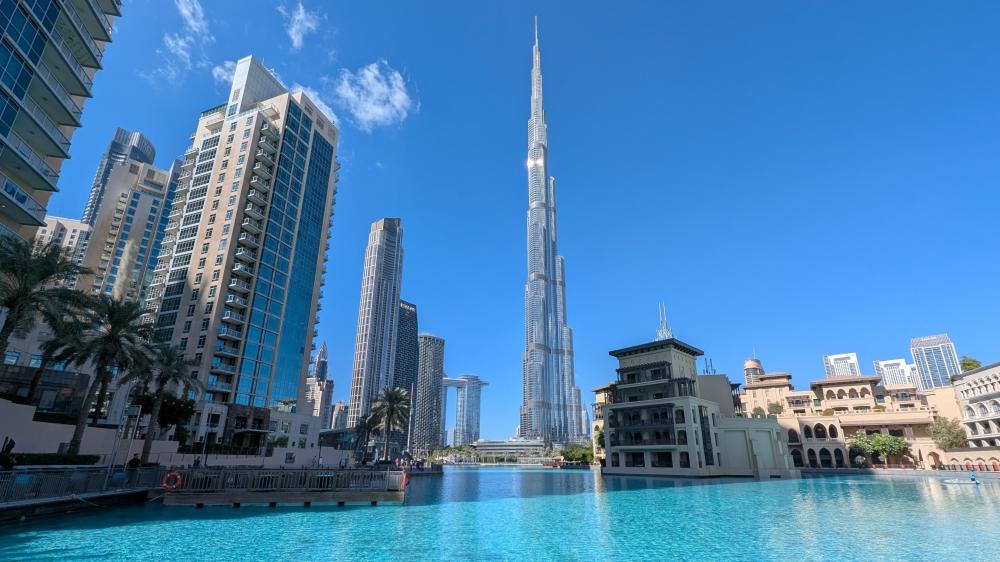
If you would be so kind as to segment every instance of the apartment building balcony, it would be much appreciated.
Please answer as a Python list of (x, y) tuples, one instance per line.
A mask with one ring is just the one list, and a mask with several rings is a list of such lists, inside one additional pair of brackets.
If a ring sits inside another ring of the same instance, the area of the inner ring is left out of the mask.
[(25, 225), (40, 226), (44, 225), (44, 221), (46, 210), (25, 191), (4, 174), (0, 173), (0, 184), (2, 188), (0, 192), (0, 215), (5, 215), (11, 218), (16, 223)]
[(216, 372), (228, 374), (236, 374), (236, 366), (232, 364), (225, 363), (220, 360), (213, 360), (210, 366), (210, 370), (213, 372)]
[(269, 152), (261, 148), (258, 148), (255, 153), (255, 158), (256, 160), (265, 164), (268, 166), (273, 166), (274, 164), (273, 151)]
[(272, 155), (276, 153), (277, 149), (276, 145), (270, 141), (266, 139), (261, 139), (258, 143), (258, 147), (264, 151)]
[(31, 146), (27, 143), (12, 129), (7, 135), (6, 139), (0, 142), (0, 168), (5, 168), (36, 190), (57, 191), (57, 184), (59, 176)]
[(208, 390), (218, 392), (232, 392), (232, 383), (219, 380), (218, 377), (210, 376), (206, 382), (206, 386)]
[(175, 220), (180, 218), (183, 213), (183, 207), (179, 205), (174, 208), (171, 211), (168, 215), (168, 219)]
[(263, 224), (258, 220), (253, 219), (249, 218), (244, 218), (241, 224), (243, 229), (253, 233), (258, 234), (263, 230)]
[(251, 277), (255, 274), (253, 268), (241, 262), (235, 262), (232, 269), (233, 273), (242, 276), (247, 277)]
[(185, 158), (181, 164), (179, 169), (186, 173), (181, 173), (180, 177), (190, 177), (195, 165), (195, 158)]
[(92, 80), (80, 63), (76, 55), (57, 27), (54, 27), (49, 34), (49, 40), (42, 54), (41, 62), (49, 67), (60, 82), (71, 95), (86, 97), (91, 97)]
[(254, 173), (262, 177), (267, 180), (272, 179), (273, 175), (272, 169), (267, 165), (261, 162), (256, 162), (252, 169)]
[(39, 63), (35, 67), (34, 75), (28, 87), (28, 93), (57, 124), (79, 127), (81, 123), (82, 109), (73, 99), (65, 88), (60, 82), (44, 64)]
[(217, 341), (214, 347), (214, 351), (216, 355), (224, 356), (229, 357), (239, 357), (239, 347), (234, 345), (228, 344), (221, 341)]
[(231, 322), (239, 324), (245, 324), (246, 320), (245, 316), (231, 309), (226, 308), (224, 311), (222, 316), (222, 320)]
[(264, 219), (265, 210), (260, 206), (249, 202), (245, 208), (245, 213), (249, 216), (258, 220)]
[(257, 258), (257, 254), (255, 251), (248, 249), (244, 247), (238, 247), (235, 253), (235, 257), (240, 260), (247, 262), (255, 262)]
[(267, 204), (267, 198), (266, 194), (259, 190), (255, 189), (250, 189), (247, 194), (248, 200), (262, 206)]
[(221, 338), (231, 340), (238, 340), (242, 339), (242, 335), (240, 331), (224, 326), (219, 328), (218, 337)]
[(78, 11), (88, 30), (97, 40), (107, 42), (111, 40), (112, 25), (110, 19), (100, 6), (97, 0), (77, 0), (77, 4), (85, 4)]
[(259, 176), (255, 175), (251, 177), (250, 184), (253, 187), (262, 191), (269, 192), (270, 190), (270, 185), (268, 181)]
[(196, 158), (194, 158), (198, 155), (199, 151), (198, 147), (193, 144), (187, 147), (184, 153), (185, 159), (195, 162)]
[(239, 279), (234, 278), (230, 280), (229, 285), (228, 285), (231, 290), (245, 294), (250, 292), (251, 286), (246, 282)]
[(614, 418), (610, 418), (605, 421), (610, 428), (632, 429), (639, 428), (674, 428), (675, 423), (671, 418), (632, 420), (618, 420)]
[(244, 309), (248, 307), (248, 301), (243, 297), (231, 293), (226, 295), (225, 304)]
[(274, 142), (277, 142), (278, 138), (278, 133), (275, 127), (271, 124), (265, 121), (262, 125), (260, 131), (262, 135)]
[(645, 438), (641, 439), (628, 439), (612, 440), (610, 447), (648, 447), (652, 446), (665, 447), (676, 447), (678, 444), (675, 439), (667, 438)]
[[(62, 36), (77, 59), (86, 66), (100, 69), (103, 53), (94, 40), (92, 31), (87, 26), (74, 4), (74, 0), (58, 0), (62, 8), (61, 12), (62, 18), (56, 19), (55, 28), (61, 31)], [(104, 30), (100, 26), (96, 26), (96, 30)]]
[(237, 239), (238, 243), (246, 246), (252, 248), (258, 248), (260, 244), (260, 241), (258, 237), (254, 235), (247, 232), (242, 232)]
[(171, 221), (166, 225), (165, 230), (166, 231), (176, 230), (179, 226), (179, 222), (177, 221)]
[(68, 158), (70, 141), (60, 130), (57, 125), (41, 107), (28, 96), (24, 96), (20, 103), (23, 110), (18, 112), (13, 124), (13, 130), (26, 141), (30, 141), (32, 145), (40, 155), (49, 157)]

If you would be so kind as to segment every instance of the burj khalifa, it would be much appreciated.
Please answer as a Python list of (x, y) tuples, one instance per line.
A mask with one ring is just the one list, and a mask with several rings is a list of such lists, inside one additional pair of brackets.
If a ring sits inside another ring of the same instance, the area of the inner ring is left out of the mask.
[(567, 322), (565, 299), (565, 279), (564, 260), (557, 250), (555, 179), (548, 174), (547, 128), (543, 105), (541, 64), (536, 17), (532, 72), (531, 112), (528, 124), (528, 149), (527, 160), (529, 204), (527, 214), (527, 259), (528, 278), (525, 287), (525, 348), (523, 358), (523, 397), (517, 436), (558, 444), (586, 442), (588, 438), (589, 421), (581, 402), (580, 392), (574, 381), (572, 331)]

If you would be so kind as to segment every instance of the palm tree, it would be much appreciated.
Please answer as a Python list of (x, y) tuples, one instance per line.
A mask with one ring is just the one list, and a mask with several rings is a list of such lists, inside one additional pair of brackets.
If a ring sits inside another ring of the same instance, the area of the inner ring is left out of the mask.
[(409, 415), (409, 395), (406, 390), (399, 388), (385, 388), (381, 392), (372, 407), (370, 414), (371, 419), (370, 423), (381, 428), (385, 438), (385, 448), (383, 454), (383, 460), (389, 460), (389, 438), (392, 431), (403, 431), (407, 426)]
[(144, 441), (141, 457), (142, 464), (148, 462), (153, 440), (159, 431), (159, 416), (162, 405), (169, 386), (175, 385), (182, 390), (189, 389), (204, 391), (204, 386), (197, 376), (192, 374), (191, 369), (198, 362), (186, 358), (178, 348), (163, 346), (155, 349), (154, 364), (155, 374), (145, 370), (133, 370), (120, 379), (120, 384), (138, 382), (142, 387), (153, 386), (153, 394), (154, 398), (150, 416), (150, 421)]
[(52, 337), (48, 340), (40, 344), (41, 358), (39, 363), (32, 375), (28, 393), (28, 404), (36, 404), (40, 383), (45, 371), (54, 363), (70, 363), (74, 361), (82, 346), (82, 336), (87, 326), (84, 319), (86, 311), (77, 307), (63, 305), (54, 310), (49, 306), (42, 307), (40, 314), (44, 323), (51, 329)]
[(89, 321), (90, 327), (83, 335), (79, 352), (74, 359), (74, 364), (81, 365), (90, 361), (94, 366), (95, 377), (89, 388), (79, 415), (76, 428), (69, 445), (68, 454), (78, 454), (89, 413), (97, 398), (97, 407), (94, 416), (95, 426), (99, 417), (100, 407), (104, 402), (108, 386), (116, 374), (124, 374), (131, 371), (149, 370), (152, 359), (152, 350), (149, 340), (152, 331), (150, 326), (143, 321), (144, 308), (138, 303), (112, 297), (103, 296), (97, 299)]
[(44, 244), (11, 236), (0, 236), (0, 309), (6, 309), (6, 316), (0, 329), (0, 358), (6, 353), (10, 337), (14, 334), (22, 334), (34, 327), (39, 312), (46, 307), (56, 309), (62, 304), (82, 302), (86, 297), (78, 291), (56, 285), (60, 282), (91, 272), (68, 259), (60, 245), (51, 242)]

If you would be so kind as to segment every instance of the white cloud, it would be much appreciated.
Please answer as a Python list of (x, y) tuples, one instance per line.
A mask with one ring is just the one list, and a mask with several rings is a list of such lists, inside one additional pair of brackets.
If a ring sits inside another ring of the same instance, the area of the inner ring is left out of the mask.
[[(183, 22), (183, 28), (175, 32), (166, 32), (163, 37), (163, 50), (156, 50), (162, 60), (161, 66), (150, 71), (140, 73), (141, 77), (154, 84), (165, 82), (175, 84), (182, 80), (193, 67), (203, 68), (212, 66), (205, 52), (206, 46), (214, 42), (214, 37), (210, 34), (209, 23), (202, 6), (199, 0), (175, 0), (174, 4)], [(215, 68), (212, 68), (213, 76), (216, 77)]]
[(191, 34), (198, 35), (207, 35), (209, 31), (209, 25), (199, 0), (175, 0), (175, 4), (177, 9), (185, 23), (185, 27)]
[(233, 74), (235, 70), (236, 61), (224, 61), (223, 63), (212, 67), (211, 72), (213, 78), (217, 83), (228, 86), (232, 81)]
[(310, 87), (300, 84), (296, 82), (290, 87), (290, 93), (301, 92), (305, 94), (328, 119), (339, 126), (340, 121), (332, 109), (321, 97), (318, 91)]
[(375, 127), (392, 125), (404, 121), (413, 107), (413, 103), (408, 93), (406, 83), (401, 73), (394, 69), (384, 59), (361, 68), (356, 73), (344, 68), (335, 89), (338, 103), (344, 106), (349, 112), (353, 121), (360, 130), (370, 133)]
[(307, 11), (301, 1), (300, 1), (290, 13), (283, 5), (277, 8), (286, 21), (285, 29), (292, 43), (292, 48), (296, 50), (300, 49), (303, 45), (305, 36), (318, 30), (321, 17), (317, 12), (313, 12)]

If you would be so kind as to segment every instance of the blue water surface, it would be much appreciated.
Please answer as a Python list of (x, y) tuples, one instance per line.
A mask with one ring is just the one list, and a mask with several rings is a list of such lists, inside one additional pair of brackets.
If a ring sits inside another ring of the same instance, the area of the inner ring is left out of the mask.
[(158, 503), (98, 510), (0, 527), (0, 560), (139, 560), (152, 561), (305, 560), (665, 560), (1000, 560), (1000, 481), (977, 486), (944, 483), (944, 478), (859, 476), (851, 475), (765, 481), (712, 481), (630, 477), (601, 477), (597, 471), (502, 468), (448, 468), (444, 476), (413, 478), (405, 506), (281, 508), (216, 508), (164, 507)]

